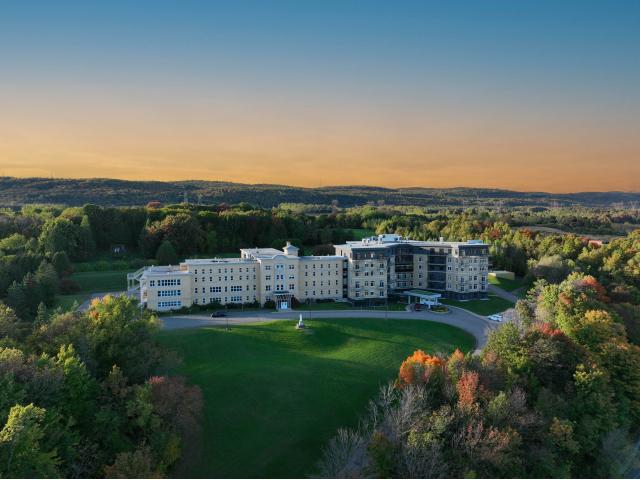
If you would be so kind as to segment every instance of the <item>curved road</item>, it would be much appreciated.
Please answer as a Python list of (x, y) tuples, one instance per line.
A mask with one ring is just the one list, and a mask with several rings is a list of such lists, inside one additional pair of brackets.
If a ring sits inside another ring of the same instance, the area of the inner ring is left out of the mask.
[(239, 311), (228, 312), (228, 317), (222, 318), (210, 318), (209, 314), (172, 315), (160, 317), (163, 323), (163, 329), (168, 330), (214, 326), (227, 326), (227, 320), (229, 325), (237, 325), (287, 319), (297, 319), (302, 312), (303, 319), (342, 318), (386, 318), (390, 320), (424, 320), (438, 322), (454, 326), (466, 331), (475, 337), (477, 351), (485, 345), (489, 332), (497, 325), (484, 318), (465, 310), (450, 306), (451, 312), (444, 314), (440, 314), (423, 311), (418, 312), (400, 311), (358, 310), (329, 310), (305, 311), (269, 312), (257, 311), (237, 312)]

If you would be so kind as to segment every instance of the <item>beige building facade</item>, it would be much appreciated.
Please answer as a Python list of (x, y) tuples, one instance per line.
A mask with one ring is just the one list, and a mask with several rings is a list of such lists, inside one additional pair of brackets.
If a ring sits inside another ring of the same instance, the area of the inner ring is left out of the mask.
[(320, 256), (300, 256), (298, 248), (288, 243), (282, 250), (271, 248), (241, 249), (239, 258), (190, 259), (176, 266), (149, 267), (136, 274), (142, 304), (152, 310), (161, 311), (174, 310), (195, 305), (219, 304), (224, 305), (274, 302), (278, 309), (290, 309), (294, 298), (300, 302), (328, 300), (342, 300), (357, 303), (375, 303), (404, 294), (407, 290), (416, 289), (440, 293), (442, 297), (464, 300), (488, 297), (488, 246), (480, 241), (458, 242), (430, 241), (416, 241), (388, 234), (334, 246), (336, 255)]
[(343, 284), (344, 258), (336, 256), (298, 256), (299, 249), (288, 243), (283, 250), (267, 248), (241, 249), (239, 258), (189, 259), (177, 266), (150, 267), (141, 272), (139, 279), (141, 303), (149, 309), (156, 311), (174, 310), (194, 305), (221, 304), (243, 304), (275, 302), (279, 309), (289, 309), (294, 297), (300, 302), (322, 300), (339, 300), (343, 298)]

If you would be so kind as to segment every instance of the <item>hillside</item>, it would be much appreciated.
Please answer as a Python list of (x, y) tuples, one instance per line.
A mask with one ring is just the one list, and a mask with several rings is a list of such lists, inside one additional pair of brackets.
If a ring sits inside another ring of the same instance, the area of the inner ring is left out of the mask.
[(614, 192), (586, 192), (563, 194), (555, 194), (540, 192), (520, 192), (496, 189), (466, 188), (437, 189), (433, 188), (388, 188), (368, 186), (343, 186), (308, 188), (281, 185), (249, 184), (195, 180), (170, 182), (150, 181), (130, 181), (114, 179), (61, 179), (0, 177), (0, 206), (6, 207), (37, 203), (51, 203), (69, 205), (80, 205), (91, 203), (106, 205), (142, 205), (155, 200), (165, 203), (173, 203), (182, 201), (186, 192), (189, 201), (207, 203), (234, 203), (246, 202), (263, 207), (272, 207), (282, 203), (300, 203), (326, 205), (336, 201), (340, 207), (350, 207), (379, 201), (391, 205), (448, 206), (490, 205), (513, 206), (569, 206), (573, 205), (590, 206), (608, 206), (614, 204), (623, 204), (636, 207), (640, 202), (640, 193)]

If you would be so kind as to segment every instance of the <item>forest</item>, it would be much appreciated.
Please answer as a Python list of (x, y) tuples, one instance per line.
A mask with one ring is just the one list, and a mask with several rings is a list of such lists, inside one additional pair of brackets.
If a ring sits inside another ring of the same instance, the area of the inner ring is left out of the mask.
[(77, 179), (0, 177), (0, 206), (18, 206), (39, 203), (79, 206), (92, 203), (108, 206), (140, 206), (152, 201), (158, 201), (168, 204), (186, 200), (196, 203), (210, 204), (224, 202), (231, 204), (246, 202), (262, 208), (272, 208), (284, 203), (294, 203), (326, 205), (337, 205), (344, 208), (369, 204), (408, 205), (435, 207), (480, 205), (497, 207), (532, 206), (592, 206), (609, 207), (622, 205), (628, 208), (637, 208), (640, 204), (640, 194), (631, 192), (589, 192), (562, 194), (553, 194), (541, 192), (520, 192), (496, 189), (462, 188), (387, 188), (371, 186), (333, 186), (313, 188), (261, 184), (255, 185), (225, 182), (192, 180), (168, 182), (152, 181), (131, 181), (112, 179)]

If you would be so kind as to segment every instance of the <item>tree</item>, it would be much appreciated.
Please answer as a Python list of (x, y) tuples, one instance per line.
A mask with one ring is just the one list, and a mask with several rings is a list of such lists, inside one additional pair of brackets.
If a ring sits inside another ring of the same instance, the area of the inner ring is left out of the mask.
[(72, 270), (72, 266), (67, 254), (65, 251), (58, 251), (52, 256), (52, 260), (51, 262), (55, 269), (59, 277), (62, 277), (70, 274)]
[(98, 378), (104, 378), (111, 370), (113, 365), (119, 366), (125, 376), (135, 383), (141, 382), (148, 378), (152, 372), (159, 364), (162, 357), (162, 352), (155, 339), (159, 326), (157, 318), (147, 311), (140, 310), (136, 300), (125, 296), (107, 296), (99, 300), (95, 299), (87, 313), (89, 320), (87, 327), (87, 339), (95, 364), (95, 372)]
[(11, 409), (6, 423), (0, 432), (0, 472), (3, 477), (23, 478), (56, 477), (60, 476), (57, 469), (57, 460), (55, 451), (41, 451), (41, 444), (44, 434), (45, 409), (30, 404), (26, 406), (16, 405)]
[(156, 259), (160, 265), (176, 265), (178, 262), (178, 256), (171, 242), (166, 240), (161, 243), (158, 249), (156, 255)]
[(163, 472), (158, 469), (157, 464), (154, 458), (150, 447), (145, 444), (132, 451), (119, 453), (116, 458), (113, 464), (105, 466), (104, 470), (106, 478), (116, 478), (120, 479), (135, 478), (164, 478)]
[(43, 251), (49, 255), (52, 255), (60, 251), (64, 251), (71, 260), (84, 260), (92, 254), (95, 248), (87, 217), (85, 215), (79, 225), (66, 218), (60, 217), (46, 222), (39, 238), (39, 242)]
[(0, 302), (0, 339), (7, 337), (16, 338), (20, 331), (20, 321), (13, 309), (7, 306)]
[(59, 283), (58, 275), (54, 267), (48, 262), (43, 260), (35, 273), (35, 280), (37, 283), (41, 297), (45, 304), (50, 305), (54, 303), (55, 296), (58, 291)]

